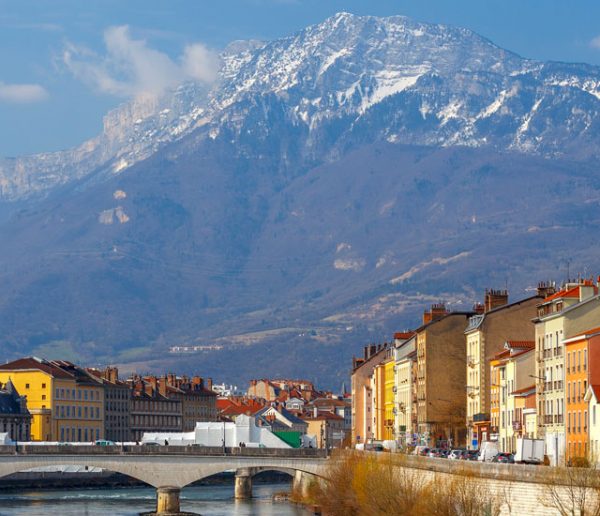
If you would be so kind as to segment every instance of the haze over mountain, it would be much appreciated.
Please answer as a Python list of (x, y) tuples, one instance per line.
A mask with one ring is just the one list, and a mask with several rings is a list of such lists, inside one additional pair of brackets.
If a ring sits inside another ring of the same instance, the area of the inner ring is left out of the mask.
[[(336, 382), (346, 375), (352, 353), (368, 341), (389, 338), (390, 332), (419, 324), (419, 310), (429, 302), (444, 300), (454, 308), (468, 309), (486, 287), (509, 287), (513, 298), (524, 297), (539, 279), (564, 279), (568, 261), (572, 271), (599, 272), (598, 243), (600, 184), (597, 162), (600, 146), (600, 68), (584, 64), (544, 63), (523, 59), (468, 30), (416, 22), (405, 17), (375, 18), (342, 13), (289, 37), (271, 42), (234, 42), (222, 52), (218, 81), (208, 87), (189, 82), (160, 97), (139, 98), (106, 115), (103, 134), (73, 150), (4, 160), (0, 164), (0, 282), (1, 359), (31, 353), (142, 368), (186, 367), (232, 381), (260, 375), (292, 375)], [(174, 345), (201, 345), (217, 347), (189, 355), (167, 353)]]

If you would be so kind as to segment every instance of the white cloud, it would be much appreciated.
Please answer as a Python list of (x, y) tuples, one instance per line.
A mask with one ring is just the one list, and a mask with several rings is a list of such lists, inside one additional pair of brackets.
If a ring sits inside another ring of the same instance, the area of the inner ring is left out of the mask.
[(48, 93), (41, 85), (35, 84), (7, 84), (0, 81), (0, 102), (19, 103), (27, 103), (36, 102), (44, 100), (48, 97)]
[(590, 41), (590, 45), (591, 47), (596, 49), (600, 49), (600, 36), (597, 36)]
[(69, 45), (63, 53), (63, 61), (71, 72), (78, 78), (104, 93), (127, 97), (143, 94), (158, 94), (187, 80), (193, 80), (204, 83), (212, 82), (215, 78), (218, 68), (218, 59), (216, 54), (201, 44), (196, 44), (188, 46), (179, 60), (174, 60), (164, 53), (149, 47), (145, 40), (133, 39), (128, 26), (109, 27), (103, 35), (107, 53), (103, 56), (99, 56), (85, 48)]

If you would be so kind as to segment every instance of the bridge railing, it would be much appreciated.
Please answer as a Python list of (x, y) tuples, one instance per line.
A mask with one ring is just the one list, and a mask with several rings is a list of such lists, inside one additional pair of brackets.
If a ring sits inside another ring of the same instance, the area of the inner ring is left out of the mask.
[(302, 448), (298, 449), (234, 447), (213, 447), (192, 445), (188, 446), (176, 445), (156, 446), (134, 445), (115, 445), (107, 446), (63, 444), (59, 445), (35, 445), (19, 444), (15, 446), (0, 446), (0, 455), (96, 455), (100, 456), (107, 455), (165, 455), (198, 456), (225, 456), (299, 458), (326, 458), (326, 451), (321, 449)]

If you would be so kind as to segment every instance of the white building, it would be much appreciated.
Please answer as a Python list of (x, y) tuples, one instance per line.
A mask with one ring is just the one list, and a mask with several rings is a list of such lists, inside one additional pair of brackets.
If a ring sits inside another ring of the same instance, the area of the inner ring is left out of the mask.
[(190, 432), (169, 433), (171, 432), (143, 433), (142, 443), (155, 442), (159, 444), (180, 445), (198, 445), (210, 447), (221, 447), (225, 439), (225, 447), (237, 447), (241, 443), (248, 447), (290, 448), (290, 446), (271, 432), (269, 428), (256, 426), (254, 417), (243, 415), (236, 416), (235, 423), (227, 422), (197, 422), (195, 430)]

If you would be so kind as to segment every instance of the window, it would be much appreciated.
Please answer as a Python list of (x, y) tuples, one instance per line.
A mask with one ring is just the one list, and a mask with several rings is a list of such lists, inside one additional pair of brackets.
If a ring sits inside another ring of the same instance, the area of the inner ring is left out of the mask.
[(587, 367), (587, 349), (584, 349), (583, 356), (583, 370), (586, 371)]
[(58, 398), (60, 397), (60, 390), (57, 388), (55, 392), (55, 397)]
[(41, 398), (43, 399), (41, 400), (46, 400), (46, 395), (44, 394), (42, 394)]
[(25, 386), (26, 389), (29, 389), (30, 388), (30, 384), (28, 383), (26, 383)]
[(41, 388), (44, 389), (46, 388), (46, 383), (42, 383)]
[(596, 405), (594, 405), (593, 408), (592, 413), (592, 417), (593, 425), (596, 425)]

